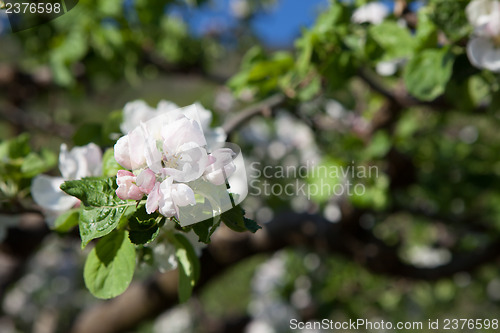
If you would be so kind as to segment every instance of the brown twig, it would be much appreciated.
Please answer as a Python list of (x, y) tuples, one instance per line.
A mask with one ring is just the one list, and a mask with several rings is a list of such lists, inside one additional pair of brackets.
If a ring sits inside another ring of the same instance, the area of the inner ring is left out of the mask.
[(246, 122), (255, 116), (261, 114), (270, 114), (271, 110), (283, 104), (286, 100), (284, 95), (279, 93), (269, 97), (254, 105), (249, 106), (241, 111), (236, 115), (228, 120), (223, 126), (224, 129), (229, 136)]

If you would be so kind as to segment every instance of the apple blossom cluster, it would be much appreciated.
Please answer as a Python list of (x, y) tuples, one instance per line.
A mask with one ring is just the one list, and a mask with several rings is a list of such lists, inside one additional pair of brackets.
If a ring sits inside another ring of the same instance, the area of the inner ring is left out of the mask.
[(192, 206), (196, 204), (195, 192), (190, 185), (198, 181), (208, 182), (216, 186), (225, 186), (226, 180), (237, 170), (233, 160), (235, 153), (229, 148), (219, 148), (207, 153), (207, 144), (197, 112), (185, 112), (181, 109), (164, 112), (132, 129), (129, 133), (118, 140), (114, 148), (114, 154), (116, 161), (127, 170), (118, 170), (116, 195), (123, 200), (142, 200), (146, 195), (146, 212), (151, 214), (157, 211), (165, 217), (179, 217), (179, 211), (181, 207)]
[(500, 1), (496, 0), (473, 0), (466, 8), (467, 19), (474, 28), (474, 33), (467, 45), (467, 54), (471, 64), (479, 68), (486, 69), (495, 72), (500, 72)]

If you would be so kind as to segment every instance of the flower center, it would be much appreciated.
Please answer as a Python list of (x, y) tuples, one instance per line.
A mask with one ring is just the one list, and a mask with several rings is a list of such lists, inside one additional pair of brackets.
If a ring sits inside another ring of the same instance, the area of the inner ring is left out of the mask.
[(175, 169), (178, 167), (178, 163), (181, 158), (178, 153), (173, 155), (167, 156), (164, 155), (163, 161), (163, 167), (167, 168), (171, 168)]

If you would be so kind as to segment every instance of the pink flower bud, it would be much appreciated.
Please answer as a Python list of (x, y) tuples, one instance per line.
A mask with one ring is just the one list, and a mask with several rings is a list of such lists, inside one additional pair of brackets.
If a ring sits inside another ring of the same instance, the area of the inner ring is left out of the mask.
[(135, 184), (136, 180), (135, 176), (132, 172), (125, 170), (119, 170), (117, 174), (117, 182), (118, 188), (116, 191), (117, 196), (123, 200), (141, 200), (144, 194), (139, 187)]

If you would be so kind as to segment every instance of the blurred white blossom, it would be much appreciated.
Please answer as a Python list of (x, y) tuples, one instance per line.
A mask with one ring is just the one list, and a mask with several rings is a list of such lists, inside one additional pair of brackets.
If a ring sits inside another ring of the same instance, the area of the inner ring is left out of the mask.
[(486, 69), (495, 72), (500, 72), (500, 1), (496, 0), (474, 0), (466, 7), (466, 12), (469, 23), (474, 27), (474, 32), (467, 45), (467, 54), (471, 64), (479, 68)]
[(233, 16), (239, 19), (243, 19), (248, 17), (251, 13), (251, 8), (249, 3), (248, 0), (231, 0), (230, 5), (230, 9)]
[(366, 23), (379, 24), (383, 22), (385, 18), (389, 15), (389, 8), (382, 3), (378, 2), (371, 2), (356, 9), (351, 19), (355, 23)]

